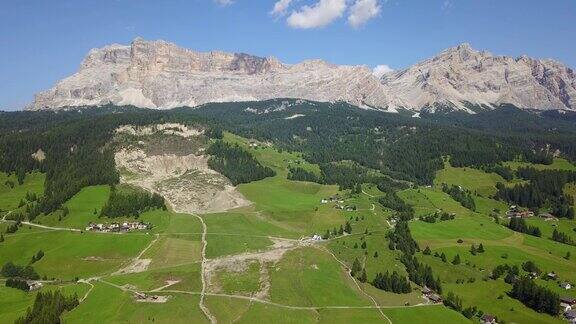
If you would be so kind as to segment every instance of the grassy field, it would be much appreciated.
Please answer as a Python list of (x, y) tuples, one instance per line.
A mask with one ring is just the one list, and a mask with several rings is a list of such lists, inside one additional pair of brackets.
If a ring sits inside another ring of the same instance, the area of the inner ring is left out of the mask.
[(108, 199), (110, 192), (110, 187), (106, 185), (101, 185), (99, 186), (90, 186), (84, 188), (64, 204), (69, 210), (69, 214), (64, 217), (61, 210), (56, 211), (49, 215), (41, 217), (36, 222), (43, 225), (51, 226), (84, 229), (89, 222), (102, 222), (106, 220), (99, 218), (100, 211)]
[[(33, 292), (24, 292), (20, 290), (6, 287), (4, 285), (0, 285), (0, 323), (12, 323), (17, 319), (25, 314), (28, 307), (33, 305), (37, 291)], [(60, 285), (47, 285), (43, 287), (42, 291), (59, 290), (65, 295), (73, 295), (75, 294), (81, 297), (88, 291), (89, 287), (84, 284), (64, 284)]]
[(170, 294), (169, 300), (165, 303), (147, 303), (137, 302), (131, 293), (122, 291), (115, 287), (100, 283), (98, 283), (86, 301), (69, 313), (64, 315), (63, 321), (69, 323), (149, 323), (153, 322), (162, 323), (205, 323), (206, 321), (198, 306), (199, 296), (182, 294)]
[(492, 196), (497, 191), (495, 186), (497, 182), (507, 183), (500, 175), (493, 173), (488, 173), (478, 169), (463, 167), (465, 168), (460, 168), (452, 167), (447, 161), (444, 166), (444, 169), (437, 171), (434, 181), (434, 185), (439, 187), (444, 183), (451, 185), (458, 185), (469, 190), (478, 195), (485, 197)]
[(258, 292), (260, 288), (260, 272), (261, 266), (259, 262), (253, 261), (247, 265), (246, 269), (242, 271), (236, 271), (220, 270), (216, 272), (214, 280), (222, 292), (230, 294), (236, 294), (249, 295)]
[(438, 323), (469, 323), (472, 322), (460, 314), (454, 311), (441, 306), (429, 306), (425, 307), (401, 308), (383, 309), (384, 313), (391, 319), (393, 323), (431, 323), (429, 324)]
[(269, 269), (271, 282), (270, 297), (272, 301), (288, 305), (303, 306), (336, 306), (340, 305), (357, 306), (370, 305), (369, 301), (356, 289), (352, 288), (347, 275), (339, 265), (329, 254), (313, 248), (303, 248), (287, 252), (279, 263)]
[(540, 164), (534, 164), (526, 162), (513, 161), (505, 162), (504, 165), (508, 166), (512, 169), (515, 170), (521, 167), (532, 167), (541, 170), (553, 169), (560, 170), (567, 170), (576, 171), (576, 166), (569, 161), (565, 159), (559, 158), (555, 158), (552, 164), (548, 165)]
[(506, 292), (510, 290), (510, 286), (501, 280), (490, 280), (486, 281), (479, 281), (474, 283), (445, 285), (445, 290), (453, 292), (464, 300), (464, 307), (471, 306), (475, 306), (487, 314), (496, 314), (498, 318), (507, 322), (524, 323), (562, 323), (562, 320), (546, 314), (539, 313), (528, 308), (518, 301), (507, 296)]
[(5, 235), (5, 240), (0, 247), (0, 265), (10, 261), (22, 265), (28, 264), (32, 256), (40, 250), (44, 251), (45, 255), (41, 260), (35, 263), (34, 267), (41, 276), (45, 275), (49, 278), (72, 279), (76, 277), (87, 277), (111, 272), (134, 256), (152, 240), (152, 235), (129, 234), (123, 235), (111, 235), (92, 233), (76, 233), (64, 231), (50, 231), (34, 230), (29, 232), (19, 231), (15, 234)]
[[(0, 210), (9, 211), (17, 208), (21, 199), (25, 198), (25, 197), (28, 192), (33, 193), (40, 197), (43, 193), (44, 189), (45, 174), (36, 172), (26, 174), (23, 184), (19, 185), (15, 174), (9, 175), (0, 171)], [(12, 182), (14, 186), (13, 188), (6, 183), (8, 182)]]

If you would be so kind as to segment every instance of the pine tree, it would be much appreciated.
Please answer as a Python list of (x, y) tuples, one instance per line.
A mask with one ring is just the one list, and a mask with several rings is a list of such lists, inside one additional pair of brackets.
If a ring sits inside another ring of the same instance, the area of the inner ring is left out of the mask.
[(477, 251), (479, 253), (484, 253), (485, 251), (482, 243), (480, 243), (478, 248)]
[(362, 271), (358, 279), (360, 282), (365, 283), (367, 281), (367, 277), (366, 270), (364, 269), (362, 269)]
[(4, 242), (4, 238), (3, 234), (0, 234), (0, 242)]
[(322, 236), (322, 240), (323, 239), (325, 240), (330, 238), (330, 231), (328, 230), (326, 230), (326, 233)]
[(341, 224), (340, 227), (338, 231), (338, 235), (341, 235), (339, 236), (343, 235), (344, 231), (343, 227)]
[(426, 246), (426, 247), (423, 252), (424, 255), (431, 255), (431, 251), (429, 247), (430, 246)]
[(358, 259), (356, 257), (355, 259), (352, 266), (350, 274), (354, 277), (359, 273), (362, 268), (360, 263)]
[(461, 261), (459, 254), (457, 254), (452, 261), (452, 264), (454, 265), (458, 265), (462, 262)]
[(367, 247), (367, 245), (365, 241), (364, 241), (361, 246), (362, 249), (366, 249)]
[(571, 254), (569, 250), (564, 257), (564, 259), (569, 260), (571, 256)]
[(378, 257), (378, 253), (379, 252), (375, 251), (374, 256), (374, 258), (377, 258)]
[(473, 243), (471, 246), (470, 252), (472, 255), (476, 255), (477, 251), (477, 249), (475, 245)]
[(351, 225), (349, 221), (348, 220), (345, 224), (345, 226), (344, 231), (349, 234), (353, 233), (352, 232), (352, 228)]
[(440, 258), (441, 256), (441, 259), (443, 262), (447, 262), (447, 258), (444, 252), (442, 252)]

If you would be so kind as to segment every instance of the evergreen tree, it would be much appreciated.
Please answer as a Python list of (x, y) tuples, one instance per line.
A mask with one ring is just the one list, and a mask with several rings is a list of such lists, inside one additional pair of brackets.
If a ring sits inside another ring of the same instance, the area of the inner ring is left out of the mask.
[(442, 261), (446, 263), (447, 262), (447, 258), (444, 252), (442, 252), (440, 257)]
[(361, 271), (362, 267), (358, 259), (356, 257), (355, 259), (352, 266), (350, 273), (353, 277), (357, 277), (355, 276)]
[(480, 243), (477, 250), (478, 253), (484, 253), (485, 251), (482, 243)]
[(458, 254), (453, 258), (452, 263), (454, 265), (458, 265), (462, 262), (461, 261), (459, 254)]
[(344, 231), (345, 232), (348, 234), (351, 234), (352, 233), (352, 229), (351, 225), (349, 221), (346, 221)]
[(362, 249), (366, 249), (367, 247), (367, 245), (365, 241), (363, 243), (362, 241), (361, 247)]
[(366, 270), (364, 269), (362, 269), (360, 276), (358, 278), (359, 281), (363, 283), (367, 282), (367, 277)]
[(423, 252), (424, 255), (431, 255), (431, 251), (429, 247), (430, 246), (426, 246), (426, 247)]

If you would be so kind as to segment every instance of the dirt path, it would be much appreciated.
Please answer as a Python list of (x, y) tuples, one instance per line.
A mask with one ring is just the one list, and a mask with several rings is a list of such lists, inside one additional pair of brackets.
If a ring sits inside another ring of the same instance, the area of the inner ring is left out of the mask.
[[(259, 303), (277, 307), (295, 310), (310, 310), (333, 309), (379, 309), (377, 310), (385, 309), (406, 308), (425, 307), (427, 306), (432, 307), (436, 306), (440, 307), (442, 305), (434, 304), (420, 304), (405, 306), (377, 306), (379, 305), (371, 306), (295, 306), (282, 304), (269, 301), (249, 296), (228, 294), (218, 293), (205, 293), (206, 296), (221, 297), (240, 299), (246, 300)], [(165, 290), (162, 292), (171, 293), (177, 293), (193, 295), (200, 295), (201, 292), (188, 291), (176, 290)], [(384, 315), (388, 322), (392, 323), (390, 319)]]
[(81, 303), (87, 298), (94, 288), (94, 286), (89, 280), (79, 279), (78, 282), (86, 284), (90, 286), (89, 290), (86, 293), (79, 301)]
[(207, 226), (202, 217), (196, 214), (193, 215), (201, 222), (203, 229), (201, 239), (202, 243), (201, 258), (202, 256), (201, 269), (201, 274), (202, 290), (200, 296), (199, 306), (205, 315), (210, 321), (212, 323), (217, 323), (216, 319), (210, 312), (208, 308), (204, 303), (206, 292), (207, 285), (206, 274), (206, 252), (207, 242), (206, 238), (207, 230)]
[(154, 239), (134, 258), (127, 264), (118, 270), (112, 273), (111, 276), (132, 273), (137, 273), (146, 271), (152, 260), (150, 259), (142, 259), (141, 257), (157, 242), (159, 238), (159, 234), (156, 234)]
[[(21, 223), (21, 224), (30, 226), (35, 227), (52, 230), (64, 231), (81, 232), (81, 230), (79, 229), (70, 228), (56, 227), (47, 226), (33, 223), (26, 221), (22, 222)], [(10, 223), (16, 223), (16, 221), (10, 220), (6, 220), (6, 218), (11, 212), (4, 215), (4, 216), (1, 221), (1, 222)]]

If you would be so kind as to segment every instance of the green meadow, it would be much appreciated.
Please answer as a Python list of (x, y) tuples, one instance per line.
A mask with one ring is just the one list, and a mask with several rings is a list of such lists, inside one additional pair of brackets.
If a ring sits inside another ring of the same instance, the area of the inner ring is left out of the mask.
[[(28, 192), (33, 193), (40, 197), (43, 193), (44, 189), (45, 174), (39, 172), (27, 173), (21, 186), (19, 183), (15, 174), (9, 175), (0, 171), (0, 211), (9, 211), (17, 208), (21, 200), (24, 199)], [(13, 187), (8, 184), (12, 183)]]

